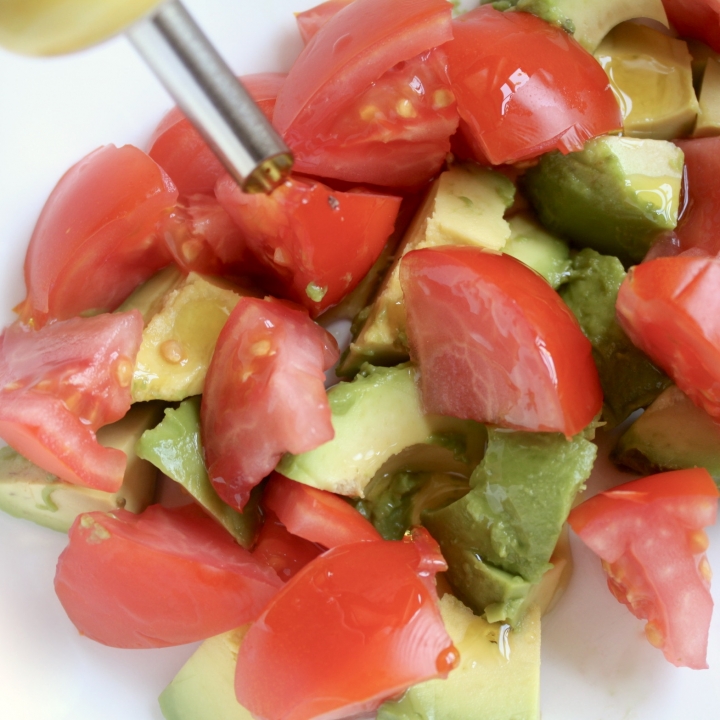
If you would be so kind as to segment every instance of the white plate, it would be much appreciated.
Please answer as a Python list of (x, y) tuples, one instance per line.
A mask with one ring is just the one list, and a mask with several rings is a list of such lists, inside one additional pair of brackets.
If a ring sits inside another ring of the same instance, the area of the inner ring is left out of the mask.
[[(23, 299), (22, 260), (35, 220), (50, 190), (68, 167), (99, 145), (132, 143), (144, 147), (154, 126), (172, 103), (123, 37), (73, 57), (48, 60), (19, 58), (0, 50), (0, 320), (4, 325), (13, 319), (10, 308)], [(0, 719), (5, 720), (160, 720), (156, 698), (192, 651), (191, 647), (152, 651), (125, 651), (106, 648), (79, 636), (62, 612), (52, 589), (55, 559), (66, 543), (60, 534), (2, 515), (0, 519)], [(716, 617), (711, 631), (708, 672), (675, 669), (643, 639), (642, 625), (608, 593), (598, 559), (574, 541), (577, 568), (567, 595), (543, 624), (542, 708), (544, 720), (716, 720), (720, 715), (720, 620)], [(313, 0), (186, 0), (189, 8), (237, 73), (287, 70), (301, 47), (291, 12), (314, 6)], [(720, 531), (711, 528), (710, 563), (720, 569)], [(611, 471), (603, 470), (595, 483), (612, 485)]]

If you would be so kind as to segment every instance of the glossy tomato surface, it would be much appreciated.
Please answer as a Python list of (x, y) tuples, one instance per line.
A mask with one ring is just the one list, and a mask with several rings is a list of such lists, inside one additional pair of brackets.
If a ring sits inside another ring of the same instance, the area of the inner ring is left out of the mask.
[(138, 516), (121, 509), (112, 513), (97, 512), (80, 515), (70, 530), (68, 547), (59, 558), (55, 581), (55, 590), (66, 612), (79, 631), (98, 642), (115, 647), (130, 648), (166, 647), (201, 640), (237, 627), (255, 619), (282, 584), (271, 568), (259, 562), (233, 540), (225, 530), (194, 505), (170, 509), (155, 504)]
[(362, 280), (380, 254), (393, 230), (402, 198), (365, 192), (338, 192), (317, 181), (291, 178), (269, 195), (244, 193), (227, 174), (216, 187), (216, 196), (244, 235), (246, 245), (274, 278), (278, 293), (305, 307), (315, 316), (338, 302)]
[(123, 417), (130, 407), (132, 398), (130, 388), (135, 360), (141, 342), (143, 321), (139, 311), (59, 321), (34, 331), (18, 322), (7, 328), (0, 337), (0, 437), (20, 453), (47, 471), (69, 482), (116, 493), (122, 483), (126, 462), (126, 455), (118, 450), (100, 446), (95, 435), (96, 430)]
[(299, 453), (311, 450), (334, 436), (327, 397), (324, 387), (324, 372), (335, 363), (339, 355), (337, 345), (332, 336), (310, 319), (304, 310), (285, 302), (242, 297), (230, 315), (220, 335), (207, 374), (201, 409), (201, 427), (208, 471), (213, 485), (225, 502), (240, 510), (247, 502), (250, 490), (272, 471), (284, 452)]
[(700, 39), (716, 51), (720, 53), (720, 2), (716, 0), (662, 0), (669, 20), (682, 37)]
[(478, 249), (447, 246), (413, 251), (404, 256), (399, 270), (405, 300), (411, 357), (419, 364), (422, 399), (427, 412), (470, 419), (516, 429), (563, 432), (567, 437), (582, 431), (601, 410), (602, 395), (590, 345), (571, 312), (543, 278), (512, 257), (484, 252)]
[(444, 627), (437, 604), (434, 574), (447, 568), (437, 546), (425, 530), (417, 530), (414, 539), (395, 542), (381, 540), (347, 545), (330, 550), (315, 560), (286, 584), (247, 633), (239, 652), (235, 686), (238, 699), (254, 716), (263, 720), (333, 720), (373, 712), (385, 699), (400, 694), (410, 685), (434, 677), (445, 677), (456, 661), (458, 655)]
[(308, 10), (297, 14), (296, 18), (299, 31), (305, 45), (328, 20), (354, 0), (328, 0)]
[(679, 256), (654, 259), (631, 269), (620, 288), (616, 305), (618, 320), (633, 342), (670, 376), (684, 393), (716, 419), (720, 419), (720, 291), (720, 257)]
[(528, 13), (520, 12), (503, 13), (486, 4), (453, 20), (453, 40), (445, 46), (451, 83), (469, 142), (478, 144), (483, 156), (495, 165), (533, 158), (557, 148), (565, 153), (580, 150), (588, 139), (622, 127), (622, 116), (604, 71), (594, 58), (563, 30)]
[(667, 659), (675, 665), (698, 669), (707, 668), (706, 654), (713, 603), (709, 588), (710, 569), (704, 554), (709, 542), (702, 529), (715, 523), (719, 491), (706, 469), (692, 469), (659, 474), (622, 485), (589, 499), (572, 511), (569, 518), (570, 525), (589, 547), (602, 558), (611, 592), (638, 617), (648, 620), (645, 630), (648, 640), (663, 651)]
[(108, 144), (90, 154), (65, 173), (47, 200), (31, 238), (25, 261), (25, 278), (28, 295), (21, 312), (23, 320), (39, 327), (49, 319), (66, 319), (83, 313), (113, 311), (142, 282), (171, 261), (159, 230), (159, 223), (168, 215), (177, 198), (177, 190), (163, 170), (145, 153), (129, 144), (120, 148)]

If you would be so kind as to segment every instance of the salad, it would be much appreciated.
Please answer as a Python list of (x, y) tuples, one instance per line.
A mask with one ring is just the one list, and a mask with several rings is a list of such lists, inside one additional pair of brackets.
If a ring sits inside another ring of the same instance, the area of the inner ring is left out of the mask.
[[(11, 717), (159, 717), (154, 700), (189, 654), (187, 647), (146, 653), (114, 651), (87, 643), (68, 623), (49, 591), (55, 560), (66, 539), (2, 516), (4, 581), (0, 596), (8, 602), (0, 620), (1, 689)], [(543, 622), (543, 707), (546, 717), (586, 717), (586, 707), (597, 707), (598, 717), (621, 717), (632, 711), (636, 717), (710, 717), (719, 700), (712, 686), (713, 670), (693, 674), (666, 666), (659, 653), (639, 640), (640, 626), (607, 592), (598, 562), (580, 544), (575, 543), (576, 574), (561, 606)], [(48, 156), (37, 160), (48, 165), (45, 193), (36, 191), (37, 174), (24, 171), (33, 178), (29, 190), (20, 192), (12, 184), (3, 195), (2, 217), (8, 238), (26, 237), (46, 195), (63, 170), (95, 146), (114, 140), (118, 145), (130, 140), (141, 147), (165, 106), (151, 113), (144, 95), (135, 99), (145, 132), (139, 133), (137, 114), (127, 111), (127, 130), (102, 125), (100, 133), (84, 127), (75, 130), (79, 146), (70, 148), (63, 133), (63, 148), (70, 154), (51, 169)], [(291, 61), (290, 44), (280, 40), (294, 33), (291, 13), (313, 4), (286, 1), (264, 3), (261, 17), (253, 19), (251, 37), (262, 30), (289, 54), (273, 66), (263, 58), (236, 56), (231, 49), (224, 51), (233, 64), (245, 71), (285, 70)], [(1, 290), (9, 295), (2, 308), (12, 307), (22, 295), (20, 269), (25, 248), (20, 242), (3, 249), (4, 282)], [(125, 63), (134, 61), (117, 46), (99, 49), (65, 63), (78, 67), (79, 86), (86, 87), (86, 74), (106, 57), (126, 74)], [(227, 29), (229, 8), (224, 5), (189, 6), (211, 33)], [(599, 462), (590, 485), (590, 492), (628, 478)], [(21, 172), (28, 160), (14, 143), (19, 134), (12, 126), (3, 136), (13, 140), (3, 157), (19, 159), (7, 164)], [(31, 78), (37, 64), (3, 55), (0, 59), (8, 68), (21, 70), (13, 82), (20, 83), (24, 70)], [(710, 528), (710, 564), (717, 555), (717, 529)], [(29, 207), (22, 228), (12, 222), (25, 201)], [(149, 84), (139, 64), (133, 82)], [(712, 631), (708, 661), (713, 668), (713, 653), (717, 653)], [(104, 104), (117, 102), (115, 83), (111, 83), (113, 96)], [(87, 102), (94, 108), (99, 104), (95, 97)], [(47, 137), (59, 137), (57, 127)], [(117, 677), (109, 678), (105, 667)], [(12, 610), (13, 601), (22, 609)]]

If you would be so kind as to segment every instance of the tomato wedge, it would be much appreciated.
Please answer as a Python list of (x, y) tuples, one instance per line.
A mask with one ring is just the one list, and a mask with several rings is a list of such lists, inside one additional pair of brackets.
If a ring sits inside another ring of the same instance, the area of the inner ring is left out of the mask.
[(214, 487), (225, 502), (240, 510), (248, 500), (250, 490), (272, 471), (282, 455), (288, 451), (296, 454), (310, 450), (334, 437), (323, 373), (335, 363), (339, 355), (335, 338), (310, 320), (305, 311), (286, 302), (242, 297), (230, 315), (220, 335), (207, 374), (201, 410), (201, 426), (208, 471)]
[(274, 471), (264, 491), (263, 504), (273, 512), (291, 533), (328, 548), (361, 541), (381, 540), (381, 536), (370, 522), (361, 515), (354, 507), (334, 493), (317, 489), (289, 479)]
[(569, 309), (541, 276), (510, 256), (487, 253), (475, 248), (449, 246), (413, 251), (405, 255), (399, 268), (408, 318), (407, 322), (411, 356), (420, 366), (420, 388), (426, 412), (469, 419), (522, 430), (561, 432), (570, 437), (585, 428), (601, 410), (602, 394), (589, 343)]
[(303, 12), (296, 14), (296, 20), (303, 41), (306, 45), (309, 41), (327, 21), (354, 0), (330, 0)]
[(333, 720), (374, 712), (385, 699), (402, 693), (408, 686), (433, 677), (446, 677), (457, 659), (457, 655), (438, 611), (434, 574), (447, 568), (437, 545), (424, 529), (418, 529), (413, 537), (401, 542), (380, 541), (357, 543), (331, 549), (304, 568), (279, 592), (247, 634), (239, 650), (235, 687), (238, 701), (256, 717), (265, 720)]
[(700, 39), (716, 51), (720, 53), (720, 2), (716, 0), (662, 0), (669, 20), (681, 36)]
[(710, 568), (704, 555), (709, 540), (702, 529), (715, 523), (717, 512), (718, 489), (706, 469), (698, 468), (660, 474), (627, 483), (589, 499), (571, 512), (568, 523), (587, 545), (600, 556), (608, 576), (608, 585), (617, 599), (628, 606), (637, 617), (647, 619), (646, 636), (653, 645), (662, 649), (667, 659), (675, 665), (698, 669), (707, 667), (706, 657), (708, 636), (713, 604), (709, 589)]
[(276, 293), (303, 305), (315, 316), (338, 302), (362, 280), (380, 254), (393, 229), (402, 198), (365, 192), (337, 192), (319, 182), (292, 177), (270, 195), (244, 193), (227, 174), (217, 185), (216, 196), (245, 236), (246, 245), (275, 277)]
[(142, 339), (143, 321), (139, 311), (54, 322), (35, 332), (16, 322), (0, 335), (0, 437), (21, 454), (47, 471), (69, 482), (115, 493), (122, 483), (126, 464), (125, 453), (100, 446), (95, 435), (96, 430), (123, 417), (131, 405), (130, 385), (136, 356)]
[(554, 149), (567, 153), (579, 150), (591, 138), (622, 128), (622, 115), (605, 73), (597, 61), (565, 31), (525, 12), (499, 12), (487, 4), (457, 17), (453, 22), (453, 40), (445, 46), (451, 83), (470, 146), (477, 144), (481, 150), (480, 161), (485, 157), (494, 165), (530, 159)]
[(177, 200), (177, 190), (162, 169), (142, 151), (129, 145), (118, 148), (108, 145), (93, 152), (65, 173), (47, 200), (31, 238), (25, 261), (25, 278), (28, 294), (21, 311), (21, 318), (39, 328), (50, 319), (65, 319), (82, 314), (113, 311), (141, 283), (170, 262), (170, 257), (157, 225), (167, 216)]
[(449, 150), (449, 138), (456, 130), (458, 118), (446, 71), (444, 53), (434, 49), (451, 39), (451, 8), (445, 0), (356, 0), (328, 20), (312, 38), (290, 71), (287, 81), (278, 95), (273, 121), (295, 154), (297, 171), (319, 176), (389, 187), (419, 186), (439, 171)]
[(258, 562), (215, 522), (194, 505), (170, 509), (155, 504), (138, 516), (122, 509), (109, 513), (94, 512), (80, 515), (69, 532), (69, 545), (59, 558), (55, 579), (55, 590), (69, 618), (81, 633), (105, 645), (126, 648), (163, 647), (197, 641), (229, 630), (255, 619), (283, 584), (271, 568)]
[(619, 322), (634, 343), (671, 377), (680, 389), (715, 419), (720, 419), (720, 292), (720, 257), (682, 256), (656, 259), (631, 268), (619, 291), (616, 307)]

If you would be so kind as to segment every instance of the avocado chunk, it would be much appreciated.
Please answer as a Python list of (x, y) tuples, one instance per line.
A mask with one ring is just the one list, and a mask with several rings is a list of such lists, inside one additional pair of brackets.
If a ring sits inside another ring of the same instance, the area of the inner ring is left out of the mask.
[(613, 460), (645, 475), (663, 471), (700, 467), (706, 468), (720, 488), (720, 426), (701, 408), (695, 405), (681, 390), (672, 385), (638, 418), (622, 436), (613, 452)]
[(693, 137), (707, 137), (720, 135), (720, 62), (713, 58), (708, 58), (706, 67), (703, 77), (699, 100), (699, 111)]
[(623, 134), (632, 137), (668, 140), (688, 135), (692, 130), (699, 108), (693, 85), (692, 58), (684, 41), (672, 38), (650, 27), (628, 22), (617, 26), (607, 35), (595, 52), (595, 56), (606, 72), (623, 114)]
[(122, 508), (135, 513), (141, 513), (154, 499), (157, 469), (135, 453), (135, 445), (143, 432), (157, 423), (162, 415), (162, 405), (158, 403), (134, 404), (122, 420), (98, 429), (97, 438), (101, 445), (123, 451), (127, 456), (127, 464), (122, 486), (114, 493), (67, 483), (41, 469), (8, 447), (0, 448), (0, 509), (16, 517), (23, 518), (60, 532), (67, 532), (79, 514), (95, 511), (109, 512)]
[(172, 681), (159, 697), (160, 708), (166, 720), (253, 720), (251, 713), (238, 703), (235, 694), (235, 668), (240, 645), (250, 626), (246, 625), (238, 629), (205, 640), (185, 664)]
[(549, 233), (533, 218), (529, 214), (523, 213), (514, 216), (508, 220), (512, 234), (503, 249), (503, 253), (510, 255), (527, 265), (545, 278), (552, 287), (556, 289), (569, 277), (571, 266), (570, 252), (567, 243)]
[(571, 279), (560, 290), (561, 296), (577, 318), (584, 333), (592, 344), (594, 360), (598, 370), (604, 398), (603, 417), (611, 427), (618, 425), (636, 410), (650, 405), (672, 382), (660, 369), (656, 368), (644, 353), (634, 346), (617, 321), (615, 307), (618, 291), (626, 274), (619, 260), (613, 256), (602, 255), (591, 249), (584, 249), (573, 259)]
[(153, 316), (161, 311), (167, 294), (182, 285), (185, 277), (179, 268), (175, 265), (170, 265), (157, 273), (135, 290), (118, 309), (118, 312), (127, 312), (133, 310), (137, 310), (141, 313), (145, 327), (149, 323)]
[(605, 136), (588, 141), (582, 151), (564, 155), (556, 151), (547, 154), (524, 175), (527, 194), (544, 226), (581, 247), (590, 247), (604, 254), (615, 255), (626, 265), (640, 262), (661, 233), (675, 228), (677, 224), (684, 158), (682, 151), (669, 141)]
[[(391, 368), (374, 367), (365, 363), (354, 380), (337, 384), (327, 392), (335, 435), (332, 440), (311, 451), (297, 455), (286, 454), (277, 466), (278, 472), (292, 479), (317, 488), (353, 497), (362, 497), (369, 482), (388, 460), (399, 463), (401, 467), (385, 468), (385, 472), (412, 468), (412, 456), (417, 445), (430, 445), (451, 472), (467, 466), (457, 459), (458, 448), (462, 447), (468, 465), (474, 466), (481, 459), (485, 440), (485, 427), (476, 422), (423, 413), (415, 380), (416, 370), (410, 363)], [(427, 457), (421, 463), (427, 467)]]
[(460, 664), (444, 679), (434, 679), (411, 687), (399, 701), (386, 702), (379, 709), (376, 720), (537, 720), (540, 716), (539, 700), (540, 682), (540, 612), (536, 606), (529, 610), (521, 624), (513, 629), (500, 623), (489, 623), (483, 618), (472, 615), (472, 611), (451, 595), (445, 594), (440, 601), (440, 610), (449, 635), (460, 654)]
[(697, 94), (701, 92), (701, 87), (708, 60), (710, 57), (720, 62), (720, 53), (718, 53), (704, 43), (696, 39), (688, 38), (686, 44), (691, 55), (691, 62), (693, 77), (693, 83)]
[(184, 401), (175, 409), (169, 408), (165, 410), (165, 417), (158, 426), (143, 433), (137, 444), (138, 455), (154, 465), (166, 475), (178, 483), (245, 548), (249, 548), (253, 543), (261, 522), (259, 507), (259, 490), (254, 491), (243, 512), (238, 512), (222, 501), (210, 482), (206, 469), (200, 435), (200, 397), (194, 397)]
[(561, 27), (573, 36), (590, 53), (594, 52), (604, 37), (617, 25), (626, 21), (641, 18), (650, 18), (669, 28), (669, 23), (661, 0), (607, 0), (600, 2), (592, 0), (481, 0), (481, 4), (492, 3), (497, 10), (516, 10), (531, 13), (550, 23)]
[(128, 310), (137, 307), (149, 315), (138, 354), (132, 384), (134, 402), (156, 399), (178, 401), (202, 392), (206, 373), (219, 335), (230, 313), (242, 295), (254, 294), (250, 290), (241, 288), (223, 280), (192, 273), (178, 282), (168, 285), (168, 278), (152, 278), (152, 287), (141, 286), (122, 306)]
[(503, 217), (505, 210), (513, 203), (515, 188), (511, 181), (500, 173), (471, 164), (454, 165), (436, 180), (406, 233), (394, 261), (366, 315), (364, 324), (339, 363), (336, 373), (341, 377), (352, 377), (364, 362), (387, 366), (407, 361), (406, 316), (399, 276), (399, 266), (402, 256), (411, 250), (442, 245), (462, 245), (501, 250), (510, 236), (510, 229)]
[(470, 479), (471, 491), (461, 499), (441, 509), (425, 512), (422, 517), (423, 523), (438, 542), (449, 567), (447, 577), (456, 595), (479, 615), (485, 612), (490, 620), (508, 619), (513, 625), (521, 618), (525, 600), (531, 588), (550, 567), (550, 561), (575, 496), (589, 476), (597, 453), (597, 447), (580, 435), (569, 440), (560, 434), (521, 432), (489, 428), (486, 454)]

